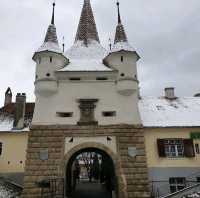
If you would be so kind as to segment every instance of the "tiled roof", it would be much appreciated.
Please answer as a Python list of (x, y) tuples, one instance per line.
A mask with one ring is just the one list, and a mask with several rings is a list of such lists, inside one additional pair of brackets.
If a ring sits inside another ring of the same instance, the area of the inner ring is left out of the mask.
[(90, 0), (84, 0), (84, 4), (82, 10), (82, 11), (80, 19), (76, 36), (75, 41), (85, 41), (83, 42), (87, 45), (90, 40), (94, 40), (98, 42), (99, 42), (99, 38), (98, 34), (94, 17), (90, 2)]
[(56, 32), (56, 28), (54, 24), (50, 24), (52, 25), (49, 25), (45, 38), (44, 42), (52, 42), (58, 44), (57, 33)]
[(116, 28), (116, 31), (114, 43), (115, 44), (119, 42), (126, 42), (128, 41), (127, 38), (123, 25), (121, 19), (120, 11), (119, 6), (119, 2), (117, 2), (118, 12), (118, 24)]
[[(10, 103), (12, 104), (9, 104), (5, 106), (0, 109), (0, 114), (5, 113), (5, 114), (14, 115), (15, 109), (15, 103)], [(26, 103), (25, 112), (25, 116), (33, 116), (34, 109), (35, 105), (35, 103)]]
[(120, 23), (119, 23), (116, 28), (115, 38), (114, 43), (115, 44), (119, 42), (127, 42), (127, 38), (123, 25)]
[(36, 53), (46, 51), (48, 51), (62, 54), (62, 50), (60, 49), (57, 37), (56, 27), (54, 23), (54, 17), (55, 3), (53, 3), (53, 11), (52, 16), (51, 23), (48, 28), (44, 41), (44, 42), (40, 48), (36, 51)]

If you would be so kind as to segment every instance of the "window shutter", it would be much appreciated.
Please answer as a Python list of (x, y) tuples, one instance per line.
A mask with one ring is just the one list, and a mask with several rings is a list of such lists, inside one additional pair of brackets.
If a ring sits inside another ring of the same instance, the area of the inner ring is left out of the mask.
[(184, 146), (184, 153), (185, 157), (195, 157), (194, 147), (193, 140), (191, 139), (185, 139), (183, 140)]
[(161, 157), (166, 157), (165, 149), (164, 140), (165, 139), (157, 139), (158, 153), (160, 158)]

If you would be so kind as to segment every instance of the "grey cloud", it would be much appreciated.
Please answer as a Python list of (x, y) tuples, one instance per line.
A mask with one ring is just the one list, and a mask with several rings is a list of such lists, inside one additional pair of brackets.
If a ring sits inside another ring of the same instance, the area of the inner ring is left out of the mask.
[[(165, 86), (173, 86), (177, 87), (177, 94), (183, 96), (188, 96), (200, 91), (200, 80), (199, 76), (200, 70), (198, 57), (200, 57), (199, 39), (200, 27), (199, 23), (200, 19), (199, 8), (200, 10), (200, 0), (171, 0), (167, 1), (161, 0), (121, 0), (121, 13), (124, 25), (130, 42), (137, 50), (142, 59), (138, 62), (138, 70), (142, 96), (163, 95), (162, 91)], [(26, 92), (28, 96), (28, 100), (34, 100), (34, 80), (35, 64), (31, 59), (34, 51), (42, 44), (51, 16), (51, 1), (47, 0), (2, 0), (0, 10), (0, 55), (1, 59), (0, 86), (1, 93), (0, 102), (2, 105), (4, 92), (8, 86), (11, 86), (15, 94), (18, 92)], [(67, 49), (73, 42), (82, 6), (83, 0), (57, 0), (56, 13), (56, 24), (60, 43), (64, 34)], [(117, 19), (115, 0), (91, 0), (102, 44), (107, 48), (108, 44), (108, 37), (114, 37), (115, 26)]]

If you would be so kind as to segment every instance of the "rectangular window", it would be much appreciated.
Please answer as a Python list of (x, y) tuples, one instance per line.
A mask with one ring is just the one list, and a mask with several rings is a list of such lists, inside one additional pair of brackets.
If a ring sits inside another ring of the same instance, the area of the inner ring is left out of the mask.
[(173, 158), (182, 157), (189, 157), (187, 158), (195, 157), (195, 154), (193, 140), (191, 139), (158, 139), (157, 141), (158, 151), (159, 157), (169, 157)]
[(102, 112), (102, 115), (105, 117), (112, 117), (116, 116), (116, 111), (104, 111), (106, 112)]
[(200, 151), (199, 144), (195, 144), (195, 150), (197, 154), (200, 154)]
[(56, 113), (58, 117), (64, 117), (62, 118), (68, 117), (72, 117), (73, 116), (73, 112), (58, 112)]
[(106, 77), (97, 77), (96, 80), (103, 81), (108, 80), (108, 78)]
[(197, 182), (200, 183), (200, 177), (197, 177)]
[(164, 147), (165, 145), (165, 153), (167, 157), (183, 157), (184, 155), (184, 149), (183, 140), (179, 139), (167, 139), (169, 140), (165, 140), (164, 145), (165, 143)]
[(73, 78), (68, 79), (71, 81), (80, 81), (81, 79), (82, 78), (75, 77)]
[(185, 188), (186, 186), (186, 181), (185, 177), (171, 177), (173, 178), (169, 178), (169, 182), (170, 188), (171, 193), (173, 193), (181, 190)]

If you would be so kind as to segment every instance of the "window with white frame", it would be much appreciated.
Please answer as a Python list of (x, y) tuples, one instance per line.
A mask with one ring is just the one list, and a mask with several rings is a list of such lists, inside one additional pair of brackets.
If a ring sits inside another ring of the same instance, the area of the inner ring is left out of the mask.
[(166, 157), (183, 157), (184, 155), (184, 147), (183, 140), (179, 139), (166, 139), (164, 143), (165, 149), (165, 150)]
[(185, 177), (171, 177), (173, 178), (169, 178), (170, 192), (173, 193), (181, 190), (185, 188), (186, 186), (186, 181)]

